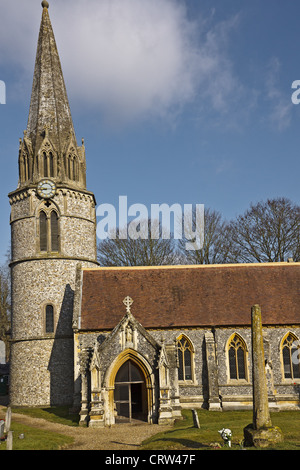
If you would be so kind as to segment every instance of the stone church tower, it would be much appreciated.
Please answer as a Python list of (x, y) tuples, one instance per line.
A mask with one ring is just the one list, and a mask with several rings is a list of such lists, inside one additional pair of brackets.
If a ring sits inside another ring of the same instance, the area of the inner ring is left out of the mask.
[(78, 265), (85, 267), (96, 267), (96, 220), (94, 195), (86, 189), (86, 164), (84, 142), (80, 148), (77, 144), (59, 57), (48, 11), (49, 5), (45, 0), (41, 3), (43, 8), (37, 51), (28, 124), (19, 148), (19, 181), (17, 189), (10, 193), (12, 254), (11, 270), (12, 276), (12, 332), (10, 402), (13, 406), (55, 405), (72, 403), (74, 383), (74, 353), (72, 324), (76, 269)]

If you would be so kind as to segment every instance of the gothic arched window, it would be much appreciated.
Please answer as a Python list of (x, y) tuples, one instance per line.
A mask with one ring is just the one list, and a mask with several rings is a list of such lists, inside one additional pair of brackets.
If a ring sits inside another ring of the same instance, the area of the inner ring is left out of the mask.
[(40, 251), (42, 252), (46, 252), (48, 251), (47, 234), (48, 230), (47, 229), (47, 217), (44, 211), (41, 211), (40, 214), (39, 218), (40, 232)]
[(20, 156), (19, 165), (19, 174), (20, 180), (21, 182), (25, 182), (29, 180), (31, 177), (32, 173), (31, 162), (30, 157), (26, 154), (24, 152), (24, 154)]
[(54, 209), (50, 212), (46, 212), (42, 210), (39, 215), (39, 227), (40, 249), (41, 252), (55, 252), (53, 253), (59, 252), (59, 218), (57, 213)]
[(50, 151), (49, 158), (49, 175), (50, 177), (54, 177), (54, 158), (52, 153)]
[(29, 169), (28, 158), (26, 155), (24, 158), (24, 166), (25, 172), (24, 170), (25, 176), (25, 180), (26, 182), (29, 178)]
[(54, 331), (54, 309), (53, 305), (49, 304), (45, 306), (45, 332), (48, 333), (53, 333)]
[(54, 157), (52, 152), (46, 153), (47, 152), (43, 152), (43, 175), (45, 178), (52, 177), (50, 178), (55, 177), (55, 166)]
[(73, 158), (72, 163), (72, 173), (73, 179), (75, 182), (76, 178), (76, 160), (77, 159)]
[(79, 169), (78, 160), (76, 156), (77, 155), (69, 154), (68, 157), (65, 157), (65, 169), (67, 178), (74, 181), (79, 181)]
[(49, 176), (48, 171), (48, 160), (46, 152), (44, 152), (43, 155), (43, 159), (44, 171), (44, 175), (42, 176), (47, 177)]
[(243, 379), (247, 379), (247, 364), (246, 357), (247, 351), (245, 343), (241, 337), (237, 334), (234, 334), (229, 342), (228, 347), (229, 371), (230, 379), (240, 380)]
[(59, 240), (58, 221), (58, 216), (56, 212), (54, 211), (51, 212), (50, 221), (51, 243), (51, 251), (54, 252), (58, 252), (59, 250)]
[(191, 343), (188, 338), (182, 335), (177, 339), (178, 353), (179, 365), (178, 376), (179, 381), (193, 381), (193, 348)]
[(283, 367), (284, 379), (299, 379), (300, 377), (299, 355), (300, 351), (300, 342), (292, 333), (288, 333), (283, 340), (281, 350)]
[(70, 180), (71, 178), (71, 156), (69, 156), (67, 162), (67, 175)]

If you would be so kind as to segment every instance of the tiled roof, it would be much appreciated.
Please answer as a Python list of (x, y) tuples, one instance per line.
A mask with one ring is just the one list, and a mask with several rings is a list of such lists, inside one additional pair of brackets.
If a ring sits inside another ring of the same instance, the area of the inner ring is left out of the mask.
[(82, 281), (81, 314), (79, 326), (81, 330), (102, 330), (115, 328), (126, 312), (123, 300), (128, 295), (134, 300), (131, 310), (135, 318), (146, 328), (159, 328), (216, 326), (251, 325), (251, 306), (258, 303), (262, 309), (262, 322), (269, 325), (300, 324), (300, 263), (273, 263), (261, 264), (252, 264), (179, 266), (153, 267), (107, 268), (84, 269)]

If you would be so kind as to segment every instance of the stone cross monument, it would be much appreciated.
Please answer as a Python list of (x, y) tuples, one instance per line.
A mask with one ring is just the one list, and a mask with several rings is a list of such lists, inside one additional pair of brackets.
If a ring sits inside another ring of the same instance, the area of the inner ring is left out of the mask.
[(265, 370), (265, 360), (263, 342), (262, 326), (261, 313), (261, 309), (259, 305), (254, 305), (251, 310), (252, 344), (252, 371), (253, 393), (253, 423), (244, 428), (245, 446), (267, 447), (283, 440), (283, 437), (280, 428), (272, 426), (269, 409), (267, 384)]

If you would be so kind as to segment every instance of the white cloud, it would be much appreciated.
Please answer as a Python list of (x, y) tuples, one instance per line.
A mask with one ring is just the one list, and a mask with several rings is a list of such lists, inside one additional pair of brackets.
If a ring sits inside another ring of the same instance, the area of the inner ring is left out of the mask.
[[(55, 34), (70, 97), (78, 103), (100, 109), (104, 115), (125, 120), (132, 120), (151, 117), (159, 118), (177, 114), (187, 103), (198, 102), (200, 107), (208, 104), (217, 111), (226, 112), (229, 103), (239, 86), (224, 48), (228, 35), (237, 22), (237, 18), (208, 28), (205, 19), (198, 18), (196, 22), (189, 19), (183, 2), (171, 0), (72, 0), (49, 0), (50, 7), (49, 11)], [(15, 0), (2, 7), (1, 16), (4, 21), (0, 33), (0, 62), (10, 62), (21, 67), (27, 79), (32, 80), (33, 64), (37, 41), (38, 28), (42, 10), (35, 0)]]
[(269, 111), (266, 119), (268, 120), (272, 127), (277, 130), (282, 131), (289, 127), (291, 122), (293, 105), (291, 103), (290, 96), (282, 92), (279, 82), (280, 80), (281, 63), (277, 57), (272, 57), (267, 65), (267, 69), (265, 83), (266, 90), (265, 94), (265, 98), (269, 106)]
[(81, 2), (77, 2), (77, 7), (69, 12), (67, 6), (62, 5), (60, 10), (65, 11), (55, 27), (61, 32), (67, 15), (69, 21), (68, 34), (62, 36), (63, 62), (70, 85), (70, 91), (89, 103), (97, 103), (116, 114), (134, 118), (145, 114), (164, 115), (171, 107), (180, 105), (192, 99), (196, 89), (197, 78), (195, 72), (197, 65), (197, 55), (192, 42), (192, 29), (185, 16), (183, 8), (172, 0), (108, 0), (100, 1), (93, 0), (88, 2), (88, 8)]

